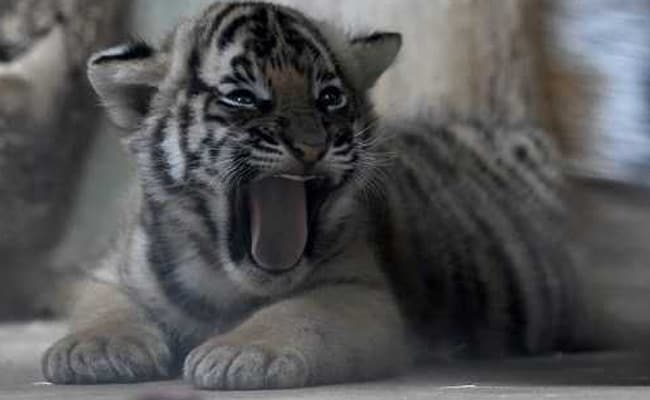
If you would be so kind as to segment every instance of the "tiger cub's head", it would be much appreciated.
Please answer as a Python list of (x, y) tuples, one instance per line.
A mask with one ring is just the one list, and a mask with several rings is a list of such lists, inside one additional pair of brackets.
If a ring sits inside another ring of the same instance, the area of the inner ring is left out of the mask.
[(127, 45), (98, 53), (89, 63), (90, 80), (116, 123), (126, 130), (130, 150), (135, 156), (145, 191), (152, 199), (164, 203), (176, 198), (200, 193), (220, 209), (211, 215), (222, 233), (225, 262), (255, 274), (280, 276), (316, 263), (324, 256), (353, 210), (350, 204), (370, 173), (374, 154), (373, 116), (367, 93), (394, 60), (401, 45), (400, 34), (379, 32), (368, 36), (350, 38), (289, 8), (257, 2), (216, 3), (197, 18), (181, 24), (160, 50), (144, 44)]

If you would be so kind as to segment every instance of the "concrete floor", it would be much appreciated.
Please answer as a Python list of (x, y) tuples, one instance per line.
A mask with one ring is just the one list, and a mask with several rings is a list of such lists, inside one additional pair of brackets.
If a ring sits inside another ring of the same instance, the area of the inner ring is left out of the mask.
[(650, 359), (644, 360), (639, 354), (625, 353), (608, 353), (570, 356), (558, 355), (547, 358), (487, 362), (440, 364), (415, 371), (405, 376), (385, 381), (285, 391), (261, 392), (194, 392), (181, 382), (165, 382), (134, 385), (74, 386), (56, 386), (43, 383), (39, 370), (39, 357), (49, 343), (65, 333), (63, 324), (49, 323), (32, 323), (23, 325), (8, 325), (0, 328), (0, 399), (25, 400), (67, 399), (92, 400), (106, 399), (143, 400), (276, 399), (288, 400), (295, 399), (389, 399), (410, 400), (439, 398), (452, 399), (650, 399)]

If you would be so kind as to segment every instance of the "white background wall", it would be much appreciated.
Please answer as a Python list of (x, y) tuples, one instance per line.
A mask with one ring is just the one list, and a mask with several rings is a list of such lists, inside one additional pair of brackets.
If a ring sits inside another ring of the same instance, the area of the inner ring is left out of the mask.
[[(483, 0), (274, 0), (279, 3), (297, 7), (316, 18), (334, 21), (347, 31), (393, 30), (404, 34), (404, 45), (398, 65), (386, 75), (376, 93), (380, 111), (387, 113), (411, 114), (415, 112), (452, 109), (463, 114), (482, 112), (491, 82), (490, 75), (497, 75), (501, 81), (499, 85), (511, 86), (513, 97), (510, 107), (514, 110), (524, 102), (522, 90), (527, 91), (531, 80), (521, 79), (530, 76), (533, 60), (528, 59), (529, 50), (508, 52), (514, 46), (525, 46), (520, 40), (525, 39), (523, 11), (536, 0), (498, 0), (498, 4)], [(160, 40), (179, 17), (194, 14), (213, 1), (207, 0), (137, 0), (133, 28), (138, 35), (149, 40)], [(506, 62), (503, 58), (515, 53), (519, 59)], [(524, 110), (516, 110), (520, 115)]]

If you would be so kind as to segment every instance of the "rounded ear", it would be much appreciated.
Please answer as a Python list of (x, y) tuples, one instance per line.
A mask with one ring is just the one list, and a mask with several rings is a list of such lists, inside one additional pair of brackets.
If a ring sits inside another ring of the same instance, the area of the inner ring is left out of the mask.
[(118, 126), (127, 130), (133, 130), (138, 127), (148, 112), (151, 99), (167, 72), (167, 57), (144, 43), (135, 43), (116, 47), (100, 52), (91, 57), (88, 63), (88, 76), (92, 86), (103, 102), (113, 122)]
[(374, 86), (377, 81), (381, 76), (394, 62), (402, 46), (402, 35), (398, 33), (388, 32), (377, 32), (370, 35), (355, 38), (350, 41), (352, 56), (357, 61), (358, 69), (358, 79), (361, 87), (359, 88), (366, 90)]

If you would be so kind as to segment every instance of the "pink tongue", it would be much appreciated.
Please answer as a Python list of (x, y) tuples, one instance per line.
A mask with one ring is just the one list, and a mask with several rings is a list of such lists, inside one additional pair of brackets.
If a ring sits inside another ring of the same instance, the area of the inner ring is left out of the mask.
[(304, 183), (281, 178), (268, 178), (252, 184), (250, 192), (251, 228), (252, 246), (251, 253), (258, 265), (265, 269), (277, 271), (289, 270), (296, 265), (302, 256), (306, 245), (308, 233), (307, 220), (306, 191)]

